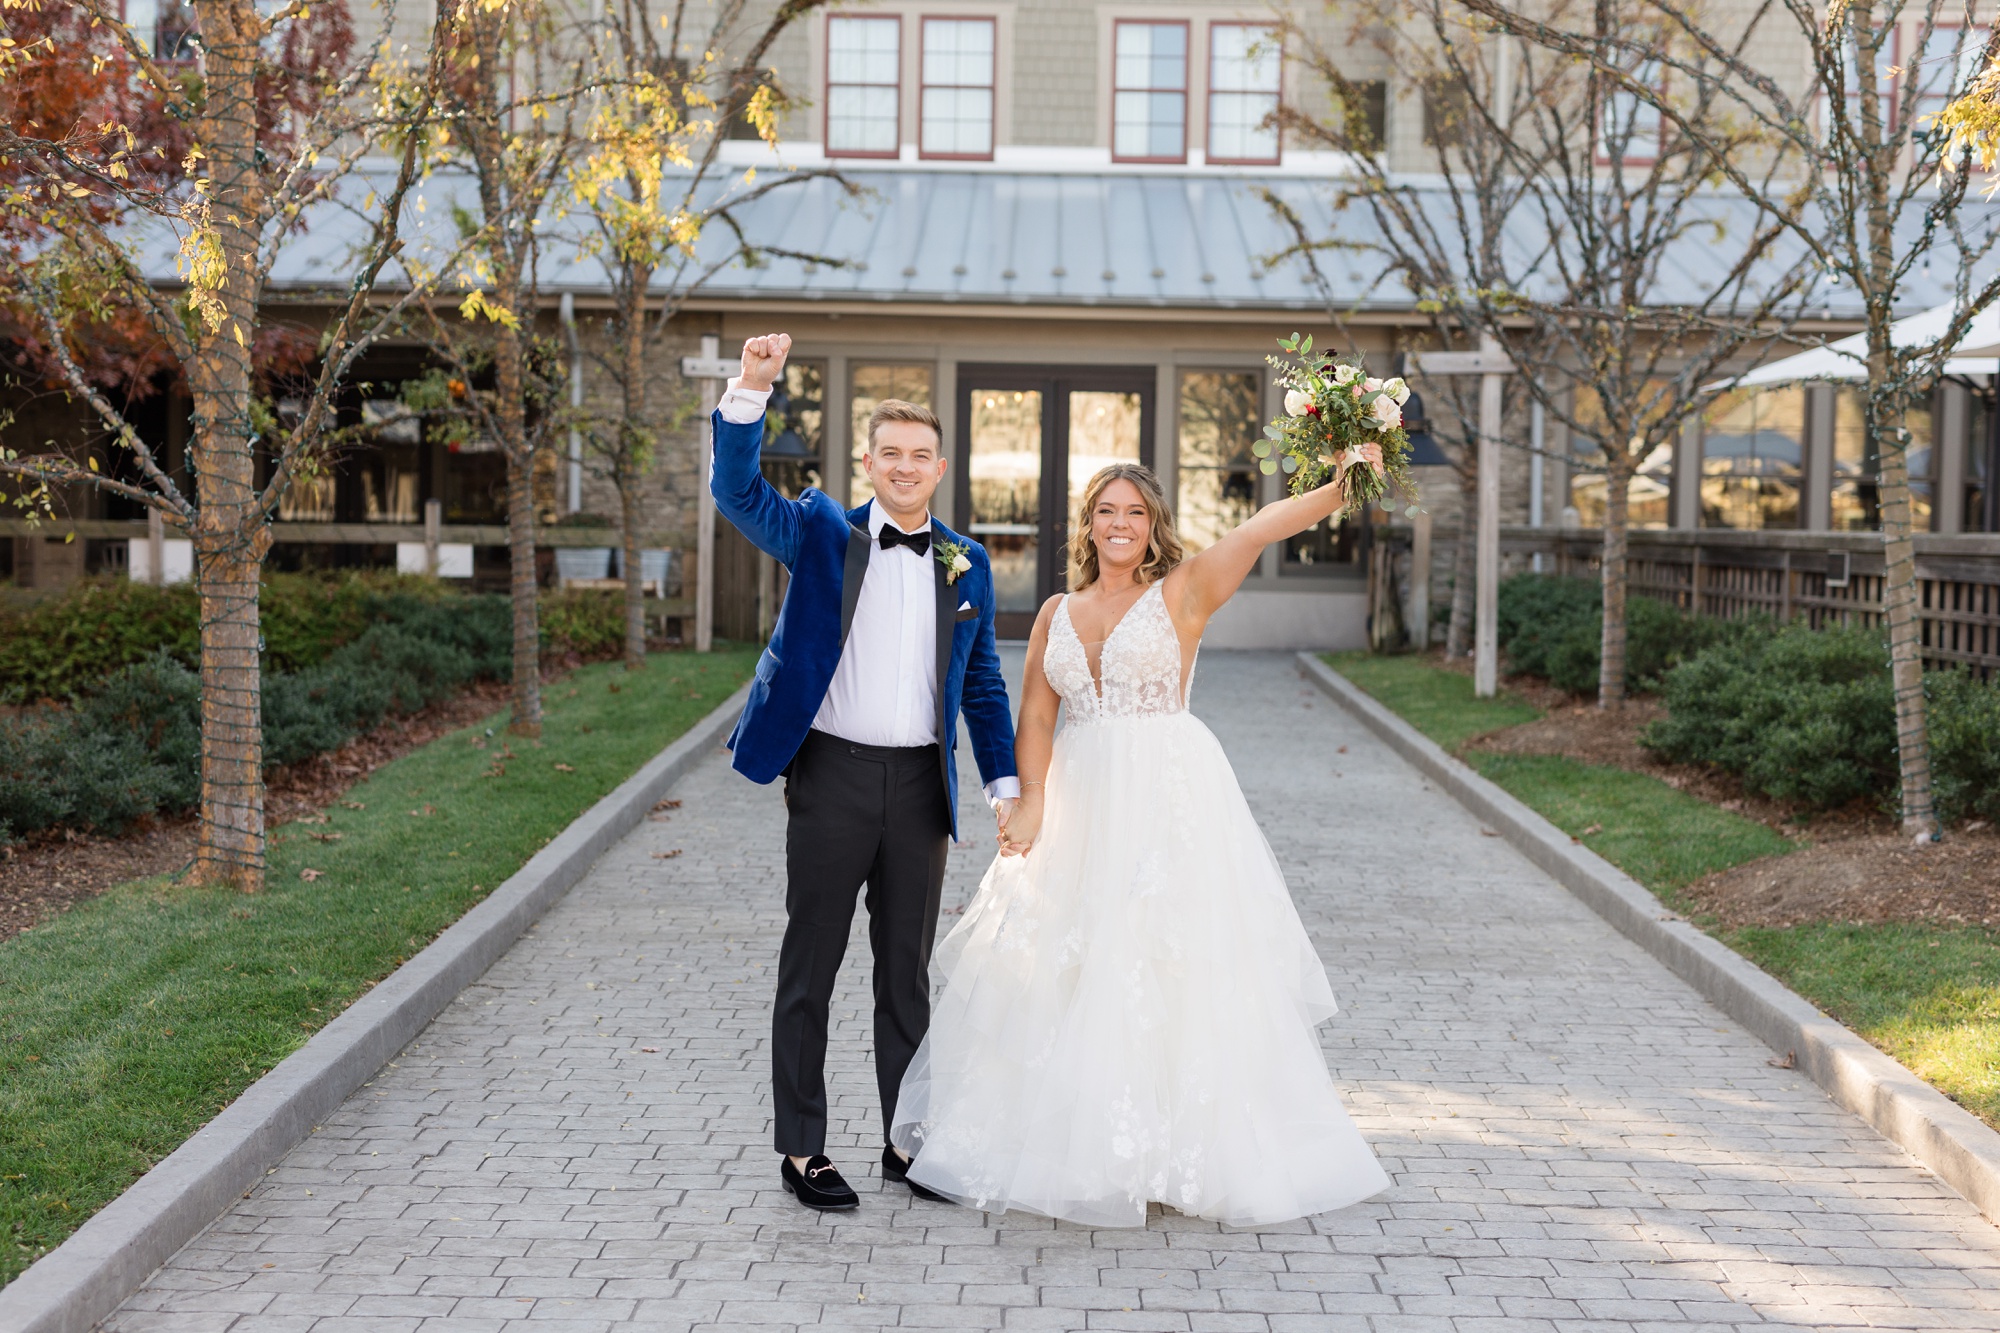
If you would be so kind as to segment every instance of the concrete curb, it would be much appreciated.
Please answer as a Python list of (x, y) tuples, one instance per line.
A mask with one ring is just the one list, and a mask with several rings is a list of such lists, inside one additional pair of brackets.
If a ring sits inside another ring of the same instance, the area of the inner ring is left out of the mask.
[(278, 1160), (414, 1038), (463, 989), (477, 979), (683, 776), (726, 737), (749, 695), (747, 684), (555, 837), (519, 870), (414, 957), (369, 991), (20, 1277), (0, 1291), (0, 1328), (12, 1333), (88, 1333), (178, 1250), (222, 1214)]
[(1987, 1218), (2000, 1224), (2000, 1133), (1720, 942), (1664, 907), (1648, 890), (1443, 749), (1309, 652), (1297, 656), (1304, 674), (1394, 750), (1614, 926), (1779, 1053), (1793, 1055), (1798, 1066), (1842, 1106), (1860, 1116), (1974, 1203)]

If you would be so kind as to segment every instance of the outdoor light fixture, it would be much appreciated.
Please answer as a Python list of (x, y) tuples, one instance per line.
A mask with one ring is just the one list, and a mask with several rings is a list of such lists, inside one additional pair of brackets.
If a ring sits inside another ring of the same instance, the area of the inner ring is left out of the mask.
[(1403, 406), (1402, 424), (1410, 446), (1409, 466), (1448, 465), (1450, 461), (1437, 444), (1429, 430), (1421, 394), (1412, 392)]

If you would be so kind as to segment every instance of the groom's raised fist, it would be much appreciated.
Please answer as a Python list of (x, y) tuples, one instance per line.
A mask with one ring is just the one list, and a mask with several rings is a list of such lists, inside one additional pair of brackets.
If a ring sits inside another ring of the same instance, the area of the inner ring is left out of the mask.
[(788, 334), (779, 333), (749, 338), (743, 346), (741, 364), (741, 386), (748, 389), (761, 390), (772, 388), (782, 372), (792, 343)]

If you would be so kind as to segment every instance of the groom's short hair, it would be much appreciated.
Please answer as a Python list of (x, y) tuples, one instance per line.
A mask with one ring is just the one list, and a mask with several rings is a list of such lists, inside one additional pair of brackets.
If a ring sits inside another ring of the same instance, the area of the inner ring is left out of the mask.
[(942, 432), (939, 420), (929, 408), (908, 401), (890, 398), (881, 400), (874, 408), (869, 418), (867, 437), (871, 453), (879, 427), (888, 422), (909, 422), (923, 425), (929, 428), (937, 439), (940, 451), (942, 447)]

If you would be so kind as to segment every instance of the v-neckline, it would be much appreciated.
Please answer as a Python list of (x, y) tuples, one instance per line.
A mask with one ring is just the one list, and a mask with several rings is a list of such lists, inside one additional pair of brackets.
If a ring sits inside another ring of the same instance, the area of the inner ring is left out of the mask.
[(1086, 669), (1091, 675), (1096, 699), (1102, 701), (1102, 665), (1105, 654), (1119, 631), (1142, 602), (1161, 584), (1157, 579), (1145, 589), (1141, 594), (1119, 617), (1101, 643), (1097, 669), (1092, 669), (1087, 646), (1081, 639), (1067, 606), (1072, 594), (1065, 593), (1061, 607), (1066, 622), (1073, 637), (1084, 654)]

